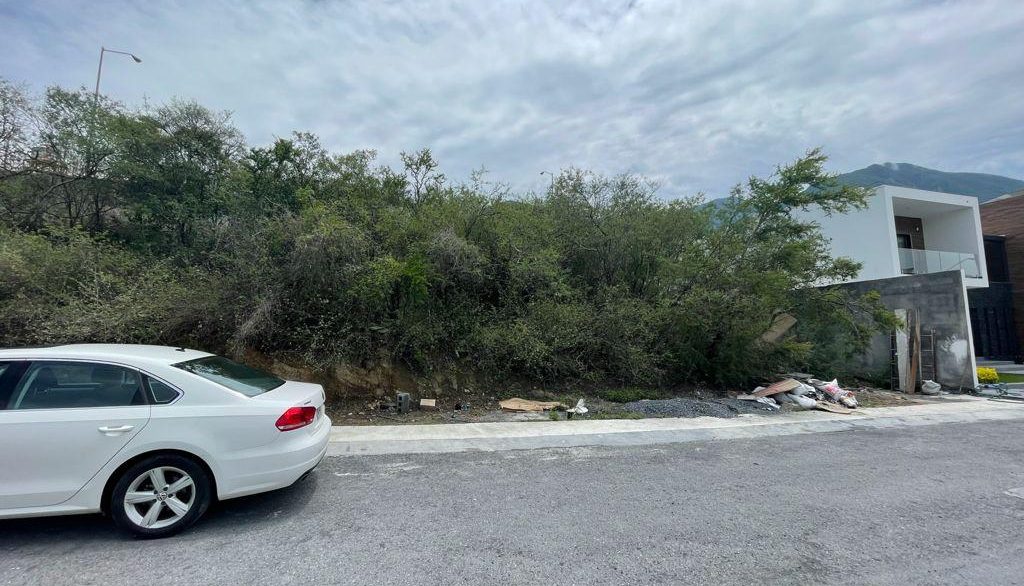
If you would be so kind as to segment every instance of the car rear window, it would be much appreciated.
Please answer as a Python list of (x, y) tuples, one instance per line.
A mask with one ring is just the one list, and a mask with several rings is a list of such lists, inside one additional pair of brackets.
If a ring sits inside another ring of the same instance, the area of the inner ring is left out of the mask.
[(174, 364), (178, 368), (190, 372), (250, 397), (258, 395), (283, 385), (285, 381), (268, 373), (241, 364), (220, 356), (210, 356)]

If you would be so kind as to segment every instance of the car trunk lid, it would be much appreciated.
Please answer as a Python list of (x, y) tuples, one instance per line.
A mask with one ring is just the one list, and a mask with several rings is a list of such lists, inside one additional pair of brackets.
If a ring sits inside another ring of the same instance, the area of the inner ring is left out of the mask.
[(268, 391), (252, 397), (254, 400), (287, 402), (295, 406), (310, 405), (319, 408), (323, 406), (325, 401), (325, 394), (322, 386), (318, 384), (293, 381), (287, 381), (283, 384)]
[(316, 416), (313, 422), (308, 427), (312, 430), (318, 428), (324, 417), (325, 394), (322, 386), (318, 384), (290, 381), (286, 381), (284, 384), (252, 398), (258, 401), (271, 401), (280, 403), (286, 407), (299, 407), (310, 406), (316, 408)]

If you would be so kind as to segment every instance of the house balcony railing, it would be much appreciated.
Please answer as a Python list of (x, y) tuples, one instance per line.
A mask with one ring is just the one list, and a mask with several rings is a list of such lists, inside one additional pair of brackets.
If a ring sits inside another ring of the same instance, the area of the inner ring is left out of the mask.
[(962, 269), (965, 277), (974, 278), (981, 278), (981, 272), (975, 253), (967, 253), (902, 248), (898, 248), (901, 269), (903, 274), (923, 274)]

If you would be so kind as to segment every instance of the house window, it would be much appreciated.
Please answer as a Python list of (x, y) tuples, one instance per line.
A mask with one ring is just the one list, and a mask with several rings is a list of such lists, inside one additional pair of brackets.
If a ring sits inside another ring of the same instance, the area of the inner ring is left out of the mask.
[(913, 248), (911, 236), (908, 234), (897, 234), (897, 243), (899, 248), (909, 249)]

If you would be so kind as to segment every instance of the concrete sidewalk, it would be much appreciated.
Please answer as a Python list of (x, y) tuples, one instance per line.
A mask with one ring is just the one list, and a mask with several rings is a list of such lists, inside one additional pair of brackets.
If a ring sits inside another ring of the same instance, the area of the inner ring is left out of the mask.
[(829, 432), (985, 421), (1024, 419), (1024, 402), (958, 396), (914, 406), (858, 409), (854, 414), (842, 415), (819, 411), (807, 411), (768, 416), (741, 416), (729, 419), (709, 418), (669, 418), (630, 420), (597, 420), (373, 426), (335, 426), (332, 430), (328, 456), (417, 453), (437, 453), (609, 445), (614, 446), (655, 444)]

